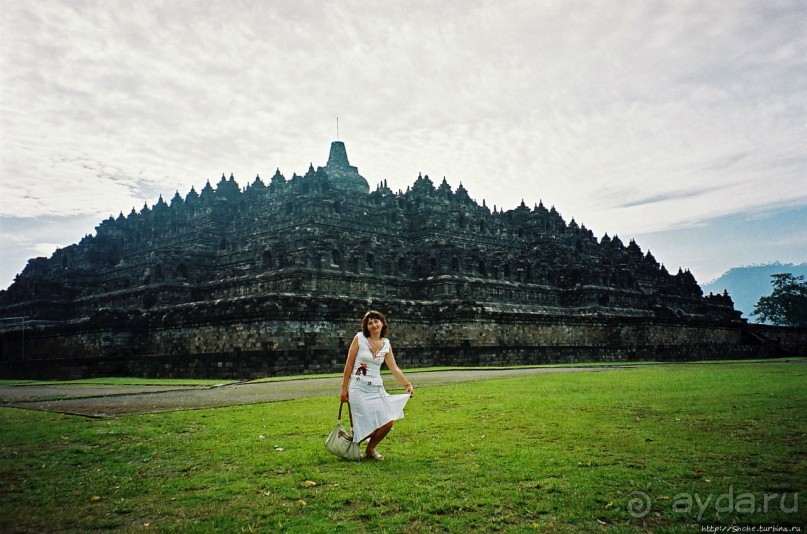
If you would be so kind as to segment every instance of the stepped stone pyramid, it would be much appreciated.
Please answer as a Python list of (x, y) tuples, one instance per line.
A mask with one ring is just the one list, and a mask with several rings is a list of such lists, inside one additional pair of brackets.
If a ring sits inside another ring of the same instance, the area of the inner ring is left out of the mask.
[(539, 203), (530, 208), (524, 203), (506, 212), (475, 202), (461, 183), (454, 190), (444, 177), (437, 186), (428, 176), (419, 176), (406, 191), (392, 192), (382, 180), (373, 190), (348, 159), (344, 142), (332, 142), (327, 164), (287, 179), (278, 169), (266, 184), (259, 176), (242, 189), (231, 175), (187, 193), (102, 222), (94, 234), (45, 258), (33, 258), (7, 291), (0, 291), (0, 316), (27, 318), (26, 358), (40, 364), (18, 362), (14, 328), (4, 333), (3, 357), (8, 369), (44, 375), (49, 364), (57, 375), (119, 373), (175, 376), (212, 375), (262, 376), (279, 372), (338, 371), (360, 315), (371, 306), (390, 314), (397, 348), (414, 363), (483, 364), (642, 357), (685, 353), (754, 352), (746, 346), (736, 350), (744, 323), (727, 294), (705, 296), (690, 271), (670, 273), (635, 242), (605, 235), (598, 239), (584, 226)]

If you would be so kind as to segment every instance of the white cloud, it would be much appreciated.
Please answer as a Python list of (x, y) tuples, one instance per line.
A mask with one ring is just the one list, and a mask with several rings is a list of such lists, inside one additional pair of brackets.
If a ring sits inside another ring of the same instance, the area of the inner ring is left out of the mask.
[(3, 2), (0, 60), (0, 216), (13, 217), (119, 213), (218, 179), (219, 174), (234, 172), (242, 187), (258, 173), (268, 178), (278, 166), (287, 176), (325, 162), (337, 115), (351, 160), (372, 184), (386, 178), (394, 189), (405, 189), (421, 171), (456, 187), (461, 181), (475, 199), (507, 208), (541, 199), (599, 233), (629, 235), (698, 225), (716, 217), (807, 202), (804, 143), (807, 39), (801, 27), (807, 8), (793, 2), (498, 2), (482, 0), (458, 2), (137, 2)]
[(48, 257), (53, 254), (60, 245), (57, 243), (36, 243), (33, 248), (37, 255), (40, 256)]

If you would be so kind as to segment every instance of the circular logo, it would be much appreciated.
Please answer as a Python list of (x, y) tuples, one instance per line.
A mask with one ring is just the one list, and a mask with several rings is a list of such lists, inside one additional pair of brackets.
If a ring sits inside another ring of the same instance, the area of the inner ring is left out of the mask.
[(651, 511), (651, 499), (649, 495), (640, 491), (635, 491), (630, 494), (631, 499), (627, 502), (627, 509), (630, 515), (635, 518), (643, 518)]

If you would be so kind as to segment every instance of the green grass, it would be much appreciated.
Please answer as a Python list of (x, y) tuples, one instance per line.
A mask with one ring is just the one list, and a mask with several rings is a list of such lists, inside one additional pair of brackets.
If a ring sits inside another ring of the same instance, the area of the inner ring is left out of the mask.
[[(0, 379), (0, 386), (64, 385), (88, 385), (111, 386), (138, 385), (157, 386), (213, 386), (241, 382), (235, 379), (173, 379), (169, 378), (151, 379), (132, 377), (107, 377), (99, 378), (68, 380), (38, 380), (16, 379)], [(609, 367), (624, 366), (631, 367), (649, 365), (666, 365), (655, 361), (636, 361), (632, 362), (580, 362), (556, 364), (542, 364), (505, 367), (485, 366), (476, 367), (446, 366), (440, 366), (406, 369), (407, 374), (423, 372), (433, 372), (457, 370), (480, 370), (484, 371), (520, 368), (528, 369), (535, 368), (580, 367)], [(269, 382), (298, 380), (314, 378), (330, 378), (343, 376), (339, 373), (310, 374), (260, 378), (247, 381), (252, 382)], [(798, 362), (807, 360), (805, 357), (786, 357), (788, 358), (743, 360), (742, 363)], [(704, 360), (686, 363), (706, 364), (726, 364), (727, 360)], [(381, 374), (390, 375), (389, 370), (383, 370)]]
[[(461, 371), (474, 370), (485, 371), (511, 369), (556, 368), (573, 367), (630, 367), (652, 365), (666, 365), (655, 361), (637, 361), (627, 362), (616, 361), (612, 362), (577, 362), (569, 363), (525, 365), (504, 367), (490, 366), (438, 366), (418, 368), (409, 368), (405, 369), (406, 374), (426, 372), (452, 371), (456, 370)], [(296, 380), (312, 378), (342, 377), (342, 372), (337, 373), (313, 374), (276, 377), (268, 377), (251, 380), (249, 382), (267, 382)], [(807, 360), (805, 357), (774, 358), (743, 360), (742, 363), (798, 362)], [(710, 364), (716, 363), (725, 364), (728, 360), (704, 360), (687, 363)], [(389, 370), (383, 370), (382, 375), (390, 375)]]
[[(700, 525), (805, 525), (807, 508), (804, 498), (807, 458), (807, 365), (732, 364), (658, 365), (609, 372), (541, 375), (419, 389), (381, 450), (388, 461), (347, 463), (329, 454), (322, 445), (336, 418), (337, 396), (218, 409), (143, 415), (97, 420), (9, 408), (0, 408), (0, 532), (124, 530), (154, 529), (162, 532), (340, 531), (589, 531), (612, 530), (700, 531)], [(652, 501), (649, 514), (635, 518), (626, 508), (640, 491)], [(749, 495), (760, 509), (768, 496), (768, 511), (748, 512)]]

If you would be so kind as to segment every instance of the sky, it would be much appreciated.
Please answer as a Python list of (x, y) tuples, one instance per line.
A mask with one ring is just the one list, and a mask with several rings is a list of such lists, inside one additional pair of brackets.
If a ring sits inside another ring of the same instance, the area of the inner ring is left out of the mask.
[(565, 1), (545, 0), (226, 1), (0, 0), (0, 280), (0, 288), (7, 288), (29, 259), (79, 241), (104, 219), (197, 189), (231, 172), (243, 188), (258, 175), (268, 180), (278, 167), (287, 178), (326, 163), (331, 142), (337, 138), (336, 119), (351, 162), (373, 187), (384, 179), (393, 190), (404, 190), (422, 173), (455, 188), (461, 183), (476, 201), (507, 210), (541, 201), (595, 232), (635, 241), (673, 271), (683, 266), (704, 284), (734, 266), (773, 262), (807, 262), (807, 31), (807, 1)]

